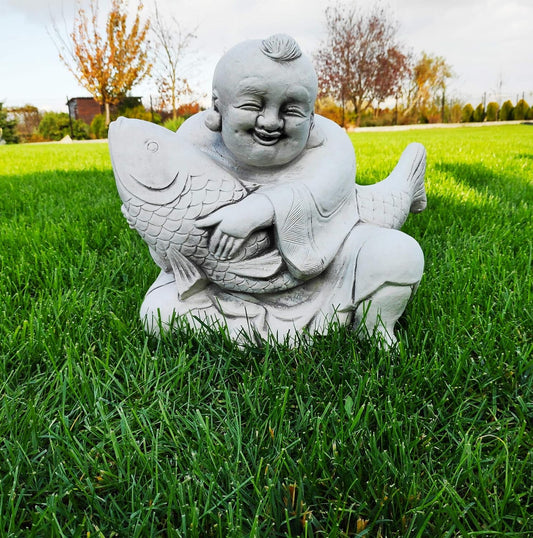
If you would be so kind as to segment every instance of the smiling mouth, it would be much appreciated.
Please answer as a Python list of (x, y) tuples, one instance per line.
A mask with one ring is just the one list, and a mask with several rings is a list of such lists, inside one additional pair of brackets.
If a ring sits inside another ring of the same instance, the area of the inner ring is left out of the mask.
[(256, 129), (252, 129), (252, 136), (255, 141), (262, 145), (269, 146), (275, 145), (283, 136), (281, 131), (270, 132)]

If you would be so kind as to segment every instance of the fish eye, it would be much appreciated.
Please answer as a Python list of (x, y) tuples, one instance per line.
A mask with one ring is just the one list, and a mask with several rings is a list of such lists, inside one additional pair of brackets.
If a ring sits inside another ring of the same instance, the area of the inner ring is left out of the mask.
[(147, 150), (153, 153), (157, 152), (159, 148), (159, 144), (154, 140), (148, 140), (145, 145)]

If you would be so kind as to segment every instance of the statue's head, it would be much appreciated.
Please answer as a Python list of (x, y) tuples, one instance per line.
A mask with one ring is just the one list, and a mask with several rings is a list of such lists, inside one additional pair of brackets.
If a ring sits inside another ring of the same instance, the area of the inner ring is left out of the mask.
[(224, 144), (239, 162), (256, 167), (269, 167), (283, 165), (291, 161), (301, 154), (307, 143), (313, 123), (314, 104), (317, 93), (317, 77), (311, 61), (303, 54), (294, 39), (286, 35), (276, 34), (264, 40), (253, 40), (242, 42), (228, 51), (217, 64), (213, 80), (213, 105), (207, 116), (206, 124), (212, 131), (220, 131)]

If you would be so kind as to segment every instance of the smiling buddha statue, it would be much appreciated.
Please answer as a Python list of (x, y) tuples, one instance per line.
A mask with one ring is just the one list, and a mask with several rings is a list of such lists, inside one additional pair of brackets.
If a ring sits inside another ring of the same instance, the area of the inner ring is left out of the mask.
[(248, 40), (230, 49), (219, 61), (213, 77), (212, 108), (189, 118), (176, 133), (150, 123), (122, 118), (111, 125), (109, 136), (111, 156), (124, 216), (146, 242), (161, 273), (145, 296), (140, 315), (148, 331), (155, 333), (170, 328), (175, 317), (185, 317), (191, 325), (216, 321), (226, 326), (234, 339), (245, 335), (263, 338), (290, 339), (300, 332), (325, 333), (333, 321), (364, 329), (363, 333), (378, 336), (386, 346), (395, 344), (394, 327), (422, 278), (425, 257), (416, 241), (399, 230), (410, 212), (420, 212), (427, 206), (424, 187), (425, 149), (419, 144), (409, 144), (389, 177), (373, 186), (355, 185), (355, 158), (352, 143), (344, 130), (329, 120), (313, 113), (317, 90), (317, 76), (311, 62), (291, 37), (278, 34), (264, 40)]

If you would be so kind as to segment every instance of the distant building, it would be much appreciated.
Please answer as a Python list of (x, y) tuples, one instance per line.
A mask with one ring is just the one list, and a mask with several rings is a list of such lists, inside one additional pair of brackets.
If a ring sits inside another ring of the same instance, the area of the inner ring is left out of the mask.
[(70, 117), (75, 120), (81, 120), (90, 125), (95, 116), (103, 112), (103, 107), (92, 97), (76, 97), (68, 100), (67, 103)]
[[(93, 97), (75, 97), (68, 99), (67, 104), (70, 117), (75, 120), (81, 120), (90, 125), (96, 115), (105, 113), (104, 106), (99, 104)], [(142, 97), (125, 97), (122, 103), (118, 105), (111, 105), (110, 108), (111, 115), (115, 115), (125, 108), (132, 108), (136, 106), (142, 105)]]

